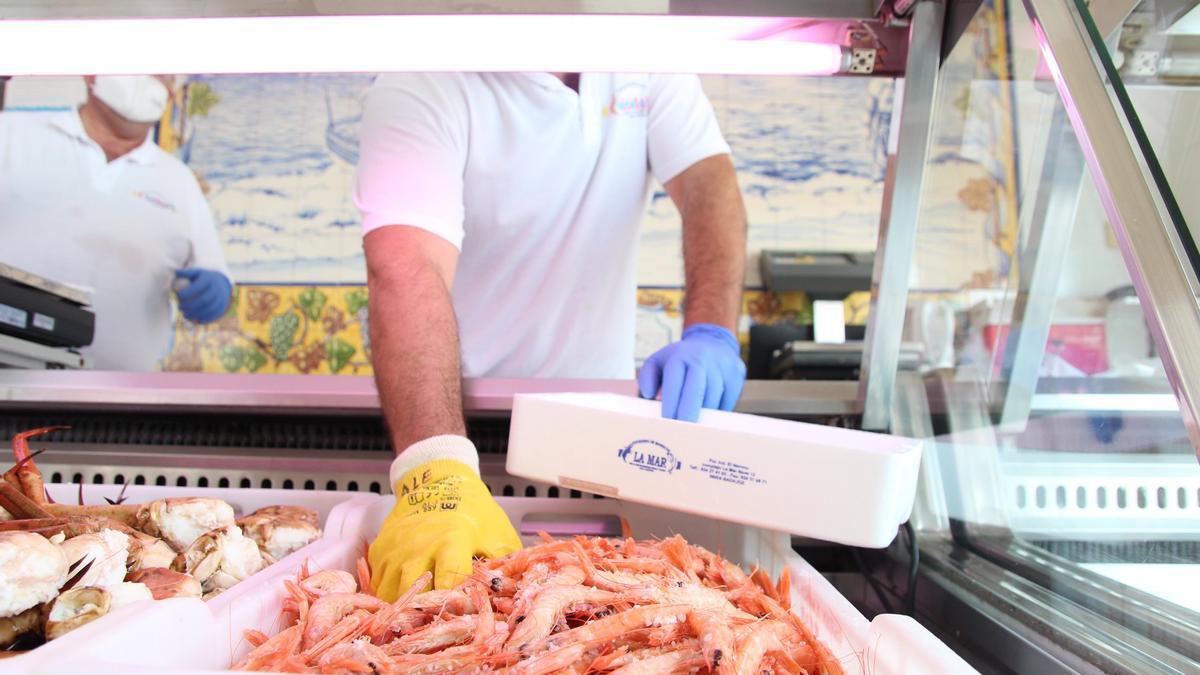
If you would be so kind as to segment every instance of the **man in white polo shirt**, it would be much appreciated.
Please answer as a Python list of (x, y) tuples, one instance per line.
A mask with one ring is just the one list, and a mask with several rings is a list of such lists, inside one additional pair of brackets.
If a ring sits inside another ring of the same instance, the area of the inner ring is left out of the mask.
[(380, 77), (366, 102), (355, 200), (363, 213), (370, 294), (371, 338), (377, 384), (398, 456), (390, 471), (398, 502), (370, 550), (374, 584), (383, 597), (391, 599), (429, 569), (438, 588), (455, 585), (469, 573), (472, 555), (499, 556), (521, 546), (512, 527), (479, 478), (476, 450), (465, 434), (460, 376), (628, 378), (634, 374), (637, 245), (652, 176), (660, 180), (682, 215), (686, 282), (685, 329), (681, 339), (652, 356), (643, 367), (638, 384), (644, 398), (662, 394), (664, 416), (694, 421), (702, 407), (732, 409), (746, 376), (734, 334), (743, 282), (746, 221), (734, 169), (710, 105), (696, 77), (616, 74), (391, 74)]
[(214, 321), (226, 312), (233, 286), (220, 249), (211, 212), (193, 173), (181, 162), (158, 147), (150, 133), (163, 114), (169, 97), (169, 78), (150, 76), (89, 76), (87, 101), (76, 110), (57, 112), (0, 112), (0, 261), (53, 280), (91, 288), (96, 319), (95, 339), (84, 351), (98, 370), (153, 370), (169, 348), (173, 325), (170, 294), (178, 287), (178, 306), (186, 318), (199, 323)]

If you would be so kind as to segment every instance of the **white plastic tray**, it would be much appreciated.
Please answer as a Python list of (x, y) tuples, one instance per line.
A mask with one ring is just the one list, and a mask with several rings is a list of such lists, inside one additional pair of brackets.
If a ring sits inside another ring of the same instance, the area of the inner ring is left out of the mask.
[[(272, 635), (284, 628), (279, 611), (286, 594), (282, 580), (293, 577), (304, 563), (312, 570), (335, 568), (352, 571), (392, 506), (392, 497), (360, 496), (333, 507), (325, 524), (326, 537), (297, 552), (207, 603), (189, 599), (132, 605), (72, 633), (73, 650), (56, 652), (11, 672), (42, 673), (74, 671), (85, 667), (90, 672), (222, 672), (251, 650), (243, 635), (250, 628)], [(625, 518), (635, 538), (681, 534), (693, 543), (709, 548), (742, 565), (758, 565), (776, 577), (786, 566), (792, 575), (792, 609), (836, 655), (849, 675), (950, 674), (976, 672), (908, 616), (882, 615), (869, 623), (829, 582), (790, 548), (788, 535), (616, 500), (527, 498), (498, 498), (499, 502), (521, 531), (526, 543), (537, 543), (536, 528), (550, 520), (576, 515), (581, 530), (592, 524)], [(16, 659), (0, 663), (0, 672), (11, 667)]]
[[(189, 598), (134, 603), (26, 654), (0, 661), (0, 673), (48, 673), (77, 672), (85, 663), (89, 672), (127, 672), (140, 667), (155, 669), (168, 664), (201, 664), (211, 668), (224, 668), (229, 664), (223, 657), (214, 656), (212, 648), (218, 624), (211, 617), (228, 610), (229, 605), (260, 576), (272, 575), (277, 567), (286, 566), (293, 569), (310, 556), (309, 550), (325, 542), (321, 539), (303, 548), (207, 602)], [(186, 496), (222, 499), (231, 504), (239, 517), (269, 505), (299, 505), (313, 508), (328, 527), (330, 514), (338, 504), (354, 499), (354, 494), (342, 492), (227, 488), (207, 488), (131, 485), (124, 491), (127, 503), (140, 503), (157, 499)], [(103, 504), (105, 498), (116, 499), (123, 486), (108, 484), (84, 484), (83, 495), (85, 504)], [(59, 503), (78, 504), (79, 484), (47, 484), (50, 497)]]
[[(617, 500), (531, 498), (501, 498), (497, 500), (517, 527), (527, 545), (540, 542), (536, 531), (539, 524), (566, 516), (581, 517), (575, 524), (583, 531), (611, 516), (626, 519), (633, 537), (646, 538), (681, 534), (690, 542), (711, 549), (744, 566), (758, 565), (776, 577), (787, 567), (792, 579), (792, 609), (839, 659), (848, 674), (893, 675), (923, 673), (951, 674), (976, 672), (910, 617), (883, 614), (870, 623), (819, 573), (791, 549), (788, 535), (721, 521), (683, 515), (669, 510)], [(338, 505), (327, 523), (328, 546), (313, 547), (310, 568), (337, 568), (352, 571), (357, 560), (364, 555), (366, 544), (380, 528), (394, 501), (391, 497), (366, 496)], [(272, 635), (285, 627), (279, 623), (278, 608), (286, 595), (281, 580), (297, 572), (302, 561), (291, 558), (244, 587), (220, 632), (233, 636), (220, 647), (229, 650), (231, 661), (243, 657), (251, 648), (240, 636), (250, 627)]]
[(714, 410), (703, 410), (696, 424), (661, 418), (661, 403), (613, 394), (530, 394), (515, 396), (506, 464), (509, 474), (581, 490), (714, 518), (857, 546), (882, 548), (890, 543), (913, 508), (922, 447), (920, 440)]

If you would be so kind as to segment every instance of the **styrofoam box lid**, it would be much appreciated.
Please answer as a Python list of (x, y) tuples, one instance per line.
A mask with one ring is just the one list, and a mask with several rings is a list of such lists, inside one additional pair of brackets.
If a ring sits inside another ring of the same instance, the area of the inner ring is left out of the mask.
[(701, 515), (855, 546), (884, 547), (894, 539), (898, 526), (909, 518), (915, 496), (922, 444), (921, 440), (723, 411), (703, 410), (697, 424), (661, 418), (660, 402), (612, 394), (531, 394), (515, 396), (506, 467), (510, 474), (581, 490)]

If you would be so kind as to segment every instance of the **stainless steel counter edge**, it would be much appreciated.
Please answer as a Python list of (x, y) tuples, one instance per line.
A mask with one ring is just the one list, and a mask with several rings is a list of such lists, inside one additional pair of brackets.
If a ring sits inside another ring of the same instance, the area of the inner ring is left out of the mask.
[[(58, 408), (65, 407), (80, 410), (166, 410), (279, 412), (316, 411), (350, 414), (378, 411), (380, 402), (372, 377), (317, 375), (259, 375), (235, 374), (82, 372), (0, 370), (0, 409)], [(816, 381), (748, 381), (737, 410), (743, 412), (778, 415), (836, 415), (857, 413), (856, 382)], [(486, 378), (465, 381), (465, 409), (472, 413), (497, 413), (510, 411), (516, 393), (603, 392), (636, 395), (636, 384), (631, 380), (547, 379), (510, 379)]]

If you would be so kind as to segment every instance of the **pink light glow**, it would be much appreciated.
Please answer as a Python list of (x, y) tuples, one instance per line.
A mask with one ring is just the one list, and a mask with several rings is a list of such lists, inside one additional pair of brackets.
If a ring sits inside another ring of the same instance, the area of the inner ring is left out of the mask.
[(422, 15), (414, 16), (350, 16), (0, 21), (0, 75), (73, 75), (78, 74), (448, 71), (663, 72), (826, 75), (838, 72), (843, 62), (839, 46), (794, 41), (750, 39), (746, 36), (769, 35), (792, 22), (784, 19), (646, 16), (523, 15)]

